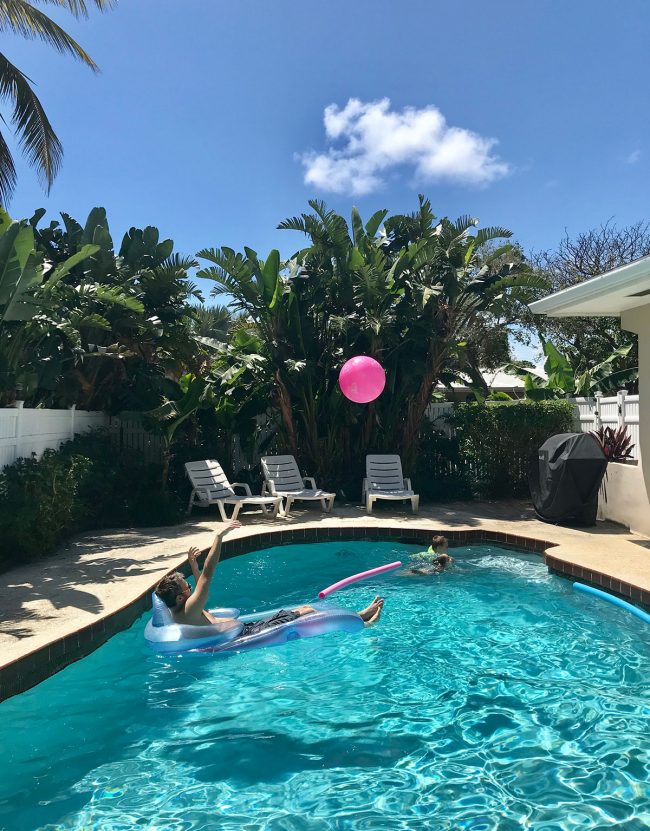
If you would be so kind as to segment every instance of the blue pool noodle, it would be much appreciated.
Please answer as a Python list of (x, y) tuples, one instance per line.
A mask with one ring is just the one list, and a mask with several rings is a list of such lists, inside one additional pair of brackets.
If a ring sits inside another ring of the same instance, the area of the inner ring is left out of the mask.
[(632, 604), (625, 601), (618, 597), (585, 584), (574, 581), (573, 586), (574, 589), (584, 593), (589, 594), (606, 601), (627, 611), (647, 623), (650, 623), (650, 615)]

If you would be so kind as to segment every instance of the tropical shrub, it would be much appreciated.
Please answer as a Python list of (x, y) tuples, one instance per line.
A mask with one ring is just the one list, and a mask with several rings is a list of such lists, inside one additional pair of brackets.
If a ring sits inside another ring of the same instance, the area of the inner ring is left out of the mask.
[[(355, 208), (350, 223), (315, 199), (309, 203), (312, 211), (282, 222), (279, 228), (306, 234), (308, 245), (283, 264), (276, 249), (264, 260), (248, 247), (241, 254), (228, 247), (201, 250), (197, 256), (210, 264), (197, 275), (215, 281), (214, 293), (231, 295), (234, 311), (246, 314), (258, 343), (258, 353), (243, 352), (248, 366), (254, 361), (263, 370), (285, 449), (298, 457), (302, 466), (329, 487), (358, 490), (366, 452), (399, 452), (408, 467), (416, 459), (423, 417), (437, 383), (451, 367), (480, 354), (471, 348), (472, 333), (482, 331), (477, 322), (494, 313), (517, 292), (544, 283), (532, 275), (518, 252), (507, 241), (511, 232), (499, 227), (476, 230), (477, 219), (435, 219), (429, 201), (420, 196), (418, 211), (411, 215), (388, 216), (385, 210), (378, 211), (364, 224)], [(359, 354), (373, 355), (387, 370), (387, 385), (382, 397), (366, 407), (350, 403), (338, 390), (338, 371), (346, 359)], [(228, 355), (233, 377), (241, 366), (238, 354)]]
[(67, 458), (55, 450), (47, 449), (39, 460), (34, 457), (19, 459), (0, 473), (0, 536), (2, 540), (2, 559), (12, 563), (48, 554), (74, 529), (83, 516), (83, 507), (79, 495), (80, 485), (91, 466), (90, 459), (81, 455), (74, 455)]
[(83, 225), (64, 213), (59, 220), (39, 227), (45, 212), (39, 209), (29, 221), (12, 222), (6, 214), (0, 212), (0, 404), (10, 404), (18, 396), (29, 404), (59, 407), (75, 403), (80, 409), (145, 410), (157, 407), (165, 396), (173, 395), (177, 378), (189, 371), (196, 371), (206, 363), (207, 347), (197, 340), (195, 310), (187, 301), (201, 298), (200, 292), (186, 277), (196, 262), (173, 253), (173, 240), (161, 239), (157, 228), (131, 229), (123, 236), (120, 247), (114, 246), (104, 208), (94, 208)]
[(456, 405), (449, 421), (454, 433), (450, 438), (429, 425), (424, 428), (420, 452), (413, 476), (414, 486), (426, 499), (451, 499), (472, 496), (489, 499), (523, 497), (528, 494), (527, 473), (529, 462), (541, 444), (553, 434), (573, 431), (574, 410), (570, 402), (521, 402)]
[(49, 449), (39, 458), (20, 459), (0, 472), (0, 537), (3, 541), (1, 561), (13, 562), (48, 555), (72, 534), (88, 530), (109, 527), (168, 525), (178, 521), (181, 515), (181, 504), (173, 493), (164, 493), (160, 487), (161, 465), (142, 464), (132, 453), (118, 453), (106, 432), (98, 431), (77, 437), (57, 450)]

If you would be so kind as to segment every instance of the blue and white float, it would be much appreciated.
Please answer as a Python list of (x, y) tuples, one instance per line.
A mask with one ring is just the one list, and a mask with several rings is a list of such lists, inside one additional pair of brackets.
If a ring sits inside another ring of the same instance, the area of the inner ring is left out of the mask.
[(209, 611), (213, 616), (232, 619), (227, 623), (212, 625), (193, 625), (179, 624), (174, 621), (170, 609), (154, 592), (152, 596), (153, 609), (151, 618), (145, 627), (145, 638), (149, 646), (156, 652), (165, 654), (184, 653), (211, 653), (238, 652), (254, 648), (280, 645), (296, 639), (312, 637), (336, 631), (355, 632), (363, 628), (365, 624), (359, 615), (346, 609), (311, 604), (316, 611), (292, 621), (274, 626), (254, 634), (241, 636), (245, 623), (268, 618), (275, 614), (279, 609), (241, 616), (239, 610), (234, 608), (217, 608)]

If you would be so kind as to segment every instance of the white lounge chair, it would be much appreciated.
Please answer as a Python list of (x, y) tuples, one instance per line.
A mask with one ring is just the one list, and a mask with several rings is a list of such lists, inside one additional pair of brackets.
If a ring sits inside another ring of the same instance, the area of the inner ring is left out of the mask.
[(363, 481), (362, 488), (362, 498), (365, 502), (368, 513), (372, 513), (373, 502), (378, 499), (397, 500), (410, 500), (413, 513), (417, 513), (419, 509), (419, 495), (412, 490), (410, 478), (403, 478), (401, 460), (398, 455), (366, 455), (366, 477)]
[[(327, 513), (331, 512), (335, 497), (335, 493), (327, 492), (317, 488), (314, 477), (302, 477), (295, 459), (291, 454), (281, 456), (266, 456), (260, 459), (265, 481), (261, 493), (269, 492), (272, 496), (281, 497), (286, 500), (284, 511), (285, 516), (289, 515), (293, 502), (298, 500), (319, 501), (323, 511)], [(305, 487), (305, 482), (310, 483), (310, 488)]]
[[(217, 505), (223, 521), (228, 521), (225, 505), (233, 505), (232, 520), (237, 519), (242, 505), (257, 505), (267, 517), (275, 519), (282, 506), (282, 499), (278, 496), (253, 496), (248, 483), (230, 483), (220, 464), (213, 459), (185, 463), (186, 473), (191, 481), (193, 490), (190, 496), (187, 513), (190, 514), (194, 505), (205, 507), (213, 504)], [(240, 497), (233, 490), (238, 487), (243, 488), (246, 495)]]

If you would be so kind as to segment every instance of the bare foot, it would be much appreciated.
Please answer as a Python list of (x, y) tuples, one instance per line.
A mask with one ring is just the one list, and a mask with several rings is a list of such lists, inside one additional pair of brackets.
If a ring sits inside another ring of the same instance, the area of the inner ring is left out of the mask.
[(373, 613), (375, 608), (377, 604), (381, 599), (379, 595), (377, 595), (369, 606), (362, 610), (356, 613), (364, 619)]
[(366, 621), (364, 621), (364, 625), (367, 627), (372, 625), (380, 619), (384, 601), (383, 602), (383, 598), (378, 605), (375, 613)]
[(358, 612), (358, 614), (366, 623), (375, 618), (376, 614), (380, 613), (385, 600), (378, 595), (368, 607)]

